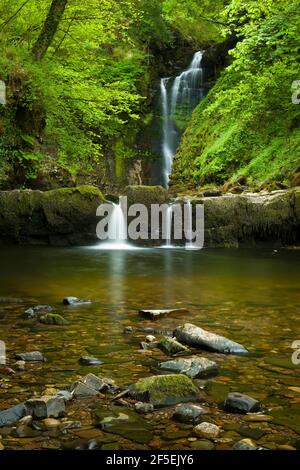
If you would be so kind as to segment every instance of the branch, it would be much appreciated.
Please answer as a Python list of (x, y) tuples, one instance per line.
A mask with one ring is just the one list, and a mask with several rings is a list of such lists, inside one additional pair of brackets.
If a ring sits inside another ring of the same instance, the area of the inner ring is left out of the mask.
[(1, 24), (0, 32), (2, 32), (6, 25), (10, 23), (18, 14), (30, 0), (25, 0), (25, 1), (13, 15), (6, 20)]

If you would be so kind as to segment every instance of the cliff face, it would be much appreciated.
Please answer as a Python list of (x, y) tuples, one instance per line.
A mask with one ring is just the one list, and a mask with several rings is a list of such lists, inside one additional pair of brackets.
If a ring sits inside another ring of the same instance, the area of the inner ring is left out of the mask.
[[(102, 194), (97, 188), (90, 186), (73, 187), (43, 192), (26, 190), (0, 191), (0, 240), (1, 244), (83, 245), (89, 243), (96, 243), (96, 225), (99, 220), (96, 216), (96, 208), (105, 200)], [(238, 247), (242, 245), (254, 245), (266, 242), (271, 244), (275, 247), (294, 245), (300, 245), (300, 188), (286, 191), (277, 191), (267, 194), (250, 194), (236, 195), (230, 194), (219, 197), (197, 197), (192, 200), (192, 205), (203, 204), (205, 212), (205, 247)], [(167, 192), (159, 187), (139, 187), (127, 187), (125, 193), (128, 197), (128, 204), (141, 203), (148, 207), (152, 204), (163, 204), (167, 202)], [(147, 245), (152, 246), (159, 243), (148, 240)], [(176, 200), (179, 204), (184, 204), (185, 200)]]

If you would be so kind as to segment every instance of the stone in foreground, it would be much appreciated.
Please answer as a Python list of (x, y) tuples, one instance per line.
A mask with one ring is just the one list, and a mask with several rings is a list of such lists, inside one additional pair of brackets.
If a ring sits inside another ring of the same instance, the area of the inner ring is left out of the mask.
[(191, 379), (181, 374), (171, 374), (169, 375), (153, 376), (141, 379), (129, 388), (129, 394), (136, 400), (153, 404), (153, 406), (158, 407), (171, 406), (179, 403), (197, 400), (199, 392), (197, 388), (194, 384)]
[(186, 375), (191, 378), (200, 378), (215, 375), (218, 373), (218, 366), (215, 362), (205, 358), (201, 357), (194, 356), (190, 358), (182, 358), (164, 362), (160, 363), (159, 367), (164, 370), (181, 373)]
[(180, 422), (185, 423), (197, 423), (197, 422), (201, 417), (202, 416), (210, 413), (210, 409), (204, 408), (198, 405), (190, 404), (182, 404), (177, 406), (173, 415), (173, 419)]
[(202, 422), (201, 424), (197, 425), (194, 429), (195, 434), (198, 436), (208, 439), (215, 439), (219, 436), (220, 432), (220, 427), (214, 424), (206, 422)]
[(182, 326), (177, 327), (174, 332), (177, 339), (181, 342), (190, 346), (194, 347), (213, 351), (226, 354), (244, 354), (248, 352), (243, 346), (229, 339), (211, 332), (205, 330), (190, 323), (187, 323)]
[(15, 358), (18, 360), (26, 361), (31, 362), (44, 362), (45, 360), (45, 359), (42, 354), (38, 351), (34, 351), (32, 352), (20, 353), (15, 355)]
[(254, 442), (250, 439), (244, 439), (234, 444), (233, 448), (234, 450), (245, 451), (258, 450), (258, 448)]
[(140, 310), (139, 312), (139, 316), (154, 321), (164, 316), (174, 314), (188, 313), (190, 312), (186, 309), (182, 309), (178, 308), (178, 309), (158, 310)]
[(158, 344), (158, 346), (161, 350), (167, 354), (172, 355), (181, 353), (190, 354), (191, 352), (188, 348), (180, 343), (174, 338), (172, 338), (165, 336), (166, 337), (162, 337)]
[(39, 322), (44, 324), (51, 325), (55, 325), (62, 326), (67, 325), (69, 324), (67, 320), (64, 319), (61, 315), (57, 314), (50, 313), (46, 313), (46, 314), (40, 316), (39, 318)]
[(224, 403), (224, 408), (229, 411), (237, 413), (243, 413), (254, 412), (259, 411), (261, 407), (259, 401), (247, 395), (236, 392), (232, 392), (234, 393), (229, 393)]
[(42, 396), (44, 397), (31, 399), (26, 401), (25, 404), (27, 414), (33, 416), (34, 419), (54, 418), (58, 418), (63, 416), (65, 411), (65, 402), (62, 397), (54, 396)]
[(0, 427), (13, 425), (26, 415), (26, 409), (24, 403), (20, 404), (6, 410), (2, 411), (0, 411)]

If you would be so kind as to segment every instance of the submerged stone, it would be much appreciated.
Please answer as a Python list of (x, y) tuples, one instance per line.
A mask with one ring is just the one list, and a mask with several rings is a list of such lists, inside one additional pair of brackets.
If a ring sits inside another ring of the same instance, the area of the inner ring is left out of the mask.
[(226, 354), (244, 354), (248, 352), (243, 346), (235, 342), (224, 337), (211, 332), (205, 330), (192, 324), (187, 323), (182, 326), (177, 327), (174, 332), (177, 339), (185, 344), (194, 347), (202, 349), (206, 349)]
[(152, 404), (150, 403), (137, 402), (136, 404), (135, 402), (135, 410), (140, 414), (145, 414), (153, 412), (154, 408)]
[(25, 318), (30, 319), (37, 318), (39, 313), (49, 313), (53, 311), (54, 309), (49, 305), (39, 305), (28, 308), (29, 309), (25, 310), (24, 315)]
[(195, 435), (208, 439), (215, 439), (219, 436), (220, 432), (220, 427), (214, 424), (206, 422), (203, 422), (199, 424), (194, 428)]
[(170, 338), (170, 337), (165, 336), (160, 339), (160, 340), (158, 344), (158, 347), (164, 352), (170, 355), (178, 354), (181, 353), (190, 354), (191, 352), (187, 347), (179, 342), (174, 338)]
[(27, 415), (26, 410), (24, 403), (22, 403), (3, 411), (0, 411), (0, 427), (13, 425), (17, 422), (22, 418)]
[(82, 365), (89, 366), (93, 366), (102, 365), (103, 363), (104, 362), (94, 357), (84, 356), (83, 356), (79, 359), (79, 363)]
[(261, 407), (259, 401), (247, 395), (236, 392), (232, 392), (234, 393), (229, 393), (224, 403), (224, 408), (229, 411), (239, 413), (245, 413), (259, 411)]
[(27, 414), (33, 416), (34, 419), (52, 418), (56, 418), (64, 416), (65, 411), (65, 402), (62, 397), (54, 396), (42, 396), (44, 397), (31, 399), (26, 401), (25, 404)]
[(182, 373), (186, 375), (191, 378), (196, 378), (207, 377), (218, 373), (218, 366), (215, 362), (202, 357), (194, 356), (190, 358), (182, 358), (164, 362), (160, 363), (159, 367), (164, 370), (175, 372)]
[(40, 323), (51, 325), (58, 325), (60, 326), (67, 325), (70, 323), (64, 319), (61, 315), (57, 314), (47, 313), (47, 314), (40, 316), (39, 319)]
[(81, 299), (76, 297), (68, 296), (70, 297), (65, 297), (63, 300), (63, 304), (66, 305), (81, 305), (90, 304), (92, 303), (91, 300)]
[(169, 406), (184, 402), (196, 400), (198, 397), (199, 391), (190, 378), (187, 377), (181, 374), (171, 374), (169, 375), (153, 376), (141, 379), (129, 388), (129, 393), (135, 400), (152, 403), (156, 407), (160, 407)]
[(188, 313), (188, 309), (182, 309), (178, 308), (178, 309), (155, 310), (140, 310), (139, 312), (139, 316), (154, 321), (158, 319), (167, 315), (183, 313)]
[(18, 360), (26, 361), (31, 362), (43, 362), (46, 360), (42, 354), (41, 352), (37, 351), (32, 351), (34, 352), (19, 353), (15, 355), (15, 358)]

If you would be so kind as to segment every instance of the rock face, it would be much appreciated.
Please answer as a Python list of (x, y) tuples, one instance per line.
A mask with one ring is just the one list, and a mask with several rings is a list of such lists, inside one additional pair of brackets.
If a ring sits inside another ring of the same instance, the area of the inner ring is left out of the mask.
[(176, 339), (172, 338), (166, 336), (161, 338), (158, 344), (158, 346), (161, 350), (170, 355), (178, 354), (181, 353), (190, 354), (190, 350), (185, 346), (178, 342)]
[(43, 192), (39, 191), (26, 190), (0, 191), (0, 243), (31, 244), (74, 245), (96, 240), (96, 225), (98, 221), (96, 217), (96, 209), (104, 200), (102, 193), (96, 188), (92, 186), (82, 186), (73, 188), (65, 188)]
[(170, 361), (162, 362), (159, 366), (161, 369), (184, 374), (191, 378), (198, 378), (207, 377), (218, 373), (218, 367), (215, 362), (202, 357), (194, 356), (190, 358), (182, 358)]
[(65, 402), (62, 397), (54, 396), (43, 396), (45, 397), (31, 399), (26, 401), (25, 404), (27, 415), (31, 415), (35, 419), (53, 418), (57, 418), (63, 416), (65, 411)]
[(197, 388), (189, 378), (181, 374), (172, 375), (152, 376), (147, 378), (141, 379), (135, 384), (130, 387), (129, 390), (130, 395), (136, 400), (153, 404), (153, 406), (158, 407), (170, 406), (176, 404), (184, 402), (196, 400), (199, 392)]
[(139, 316), (154, 321), (160, 319), (160, 318), (171, 314), (188, 313), (188, 310), (184, 309), (170, 309), (168, 310), (140, 310), (139, 312)]
[(238, 413), (245, 413), (259, 411), (260, 409), (260, 405), (259, 401), (247, 395), (235, 392), (228, 394), (228, 395), (224, 403), (224, 407), (226, 410)]
[(196, 348), (205, 349), (221, 353), (228, 354), (244, 354), (248, 352), (243, 346), (222, 336), (210, 332), (203, 329), (192, 324), (186, 323), (185, 325), (177, 327), (174, 332), (177, 339), (185, 344)]

